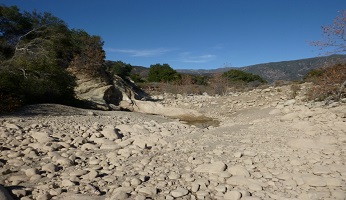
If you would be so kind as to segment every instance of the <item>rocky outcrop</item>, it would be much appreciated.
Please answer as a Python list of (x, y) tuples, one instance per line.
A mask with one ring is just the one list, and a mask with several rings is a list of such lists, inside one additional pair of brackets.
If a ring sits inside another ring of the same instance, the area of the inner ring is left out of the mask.
[(132, 110), (133, 100), (138, 100), (147, 98), (148, 95), (134, 84), (131, 80), (122, 78), (116, 75), (111, 75), (105, 71), (100, 72), (95, 75), (91, 75), (86, 73), (82, 73), (74, 69), (68, 69), (76, 78), (76, 82), (77, 86), (75, 88), (76, 97), (87, 102), (91, 108), (103, 110)]
[(162, 104), (152, 101), (144, 101), (150, 97), (129, 79), (124, 79), (115, 75), (111, 78), (108, 73), (103, 73), (104, 75), (97, 78), (75, 73), (77, 80), (77, 86), (75, 90), (78, 99), (89, 101), (93, 108), (104, 110), (126, 110), (144, 113), (162, 115), (172, 117), (182, 117), (180, 116), (188, 117), (193, 116), (197, 117), (202, 115), (195, 110), (178, 108), (171, 106), (163, 106)]

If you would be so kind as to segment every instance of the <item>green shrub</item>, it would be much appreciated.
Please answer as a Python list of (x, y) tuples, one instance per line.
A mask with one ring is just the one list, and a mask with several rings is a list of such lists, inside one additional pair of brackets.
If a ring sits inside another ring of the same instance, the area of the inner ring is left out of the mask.
[(129, 77), (133, 68), (130, 64), (127, 64), (121, 61), (106, 61), (105, 64), (106, 70), (112, 74), (117, 75), (123, 78)]
[(243, 82), (247, 83), (254, 82), (265, 83), (267, 82), (258, 75), (256, 75), (238, 70), (233, 69), (223, 73), (223, 77), (225, 77), (231, 82)]
[(148, 81), (151, 82), (168, 82), (177, 81), (181, 79), (181, 75), (179, 74), (174, 70), (167, 64), (162, 64), (164, 65), (158, 64), (154, 64), (156, 65), (151, 65), (149, 70)]

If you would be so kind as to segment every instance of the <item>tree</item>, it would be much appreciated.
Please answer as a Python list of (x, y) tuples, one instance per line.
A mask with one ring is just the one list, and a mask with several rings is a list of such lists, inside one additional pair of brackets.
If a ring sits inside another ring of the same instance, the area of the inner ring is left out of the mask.
[(73, 74), (77, 74), (77, 73), (85, 75), (91, 78), (102, 77), (101, 73), (104, 73), (104, 69), (103, 66), (105, 57), (105, 53), (103, 47), (104, 42), (102, 40), (99, 36), (92, 36), (83, 30), (71, 30), (71, 36), (73, 43), (73, 58), (69, 65), (69, 69)]
[(154, 64), (156, 65), (151, 65), (149, 70), (148, 81), (151, 82), (167, 82), (176, 81), (181, 79), (181, 76), (167, 64), (162, 64), (164, 65), (158, 64)]
[(106, 70), (112, 74), (113, 75), (117, 75), (123, 78), (129, 77), (133, 68), (130, 64), (127, 64), (121, 61), (106, 61), (105, 64)]
[(40, 103), (44, 102), (67, 103), (75, 98), (73, 88), (75, 85), (74, 77), (65, 70), (70, 60), (72, 53), (70, 50), (72, 46), (69, 29), (63, 21), (49, 13), (26, 12), (20, 13), (18, 7), (8, 7), (0, 6), (0, 19), (2, 23), (0, 25), (1, 57), (4, 58), (0, 64), (0, 93), (9, 96), (19, 97), (23, 103)]
[(323, 35), (323, 39), (319, 41), (315, 41), (311, 43), (312, 45), (320, 47), (321, 50), (326, 49), (327, 49), (327, 53), (342, 53), (346, 52), (346, 10), (341, 10), (340, 12), (339, 10), (339, 15), (334, 19), (333, 24), (328, 25), (324, 25), (320, 28), (322, 28)]

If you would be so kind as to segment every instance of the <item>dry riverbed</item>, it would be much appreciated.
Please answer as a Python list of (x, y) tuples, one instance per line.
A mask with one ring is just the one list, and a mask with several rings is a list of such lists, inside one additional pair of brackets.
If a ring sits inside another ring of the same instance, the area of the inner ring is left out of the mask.
[(289, 99), (289, 88), (277, 88), (259, 89), (243, 93), (237, 93), (216, 97), (205, 95), (196, 96), (172, 95), (165, 94), (160, 97), (162, 105), (195, 110), (207, 117), (201, 120), (202, 124), (189, 125), (189, 121), (197, 122), (200, 118), (183, 121), (162, 116), (139, 113), (90, 111), (58, 105), (33, 105), (16, 114), (0, 117), (0, 199), (74, 199), (108, 200), (125, 199), (221, 199), (229, 200), (284, 199), (346, 199), (346, 103), (337, 103), (327, 106), (321, 104), (302, 101), (304, 93), (294, 99)]

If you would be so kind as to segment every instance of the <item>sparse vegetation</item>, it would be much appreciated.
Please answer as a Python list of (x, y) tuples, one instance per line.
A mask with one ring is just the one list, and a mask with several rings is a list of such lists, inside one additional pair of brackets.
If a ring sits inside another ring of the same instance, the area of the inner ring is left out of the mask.
[(339, 64), (325, 69), (321, 69), (316, 78), (312, 80), (314, 84), (311, 89), (309, 93), (309, 99), (312, 100), (318, 100), (318, 101), (327, 99), (334, 100), (339, 100), (340, 98), (344, 98), (346, 93), (345, 89), (346, 79), (346, 64)]
[[(337, 60), (339, 64), (329, 63), (331, 62), (325, 64), (324, 69), (320, 69), (315, 71), (311, 71), (305, 78), (309, 81), (311, 81), (315, 84), (312, 88), (309, 93), (309, 98), (313, 100), (326, 100), (326, 104), (331, 100), (337, 101), (345, 96), (346, 78), (346, 61), (342, 60)], [(338, 16), (334, 19), (332, 24), (322, 26), (323, 38), (322, 40), (312, 42), (312, 45), (320, 47), (320, 50), (326, 50), (327, 54), (334, 53), (346, 53), (346, 43), (345, 39), (346, 35), (345, 28), (346, 30), (346, 10), (340, 11)]]
[(291, 83), (290, 89), (291, 93), (290, 97), (293, 99), (295, 99), (298, 94), (300, 90), (301, 89), (299, 84), (295, 83), (293, 83), (292, 85)]

